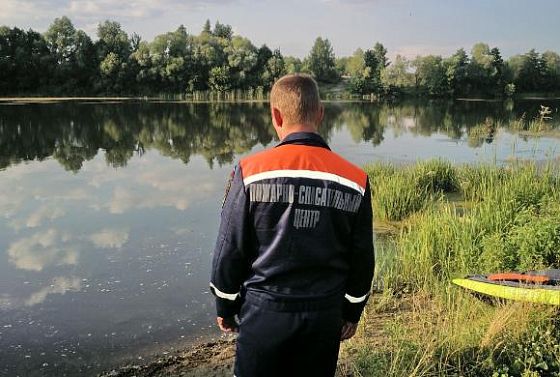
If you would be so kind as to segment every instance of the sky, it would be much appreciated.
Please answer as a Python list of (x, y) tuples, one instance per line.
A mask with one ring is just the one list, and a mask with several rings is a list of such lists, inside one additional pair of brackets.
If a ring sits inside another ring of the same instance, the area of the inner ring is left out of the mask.
[(127, 33), (135, 32), (150, 42), (156, 35), (174, 30), (182, 23), (190, 34), (199, 34), (206, 19), (231, 25), (235, 33), (247, 37), (258, 47), (265, 43), (271, 48), (279, 48), (283, 54), (301, 57), (307, 55), (316, 37), (320, 36), (329, 39), (337, 56), (349, 56), (358, 48), (370, 48), (377, 42), (383, 43), (392, 57), (399, 54), (409, 57), (428, 54), (449, 55), (461, 47), (469, 51), (474, 43), (484, 42), (493, 47), (499, 47), (505, 57), (526, 52), (532, 47), (541, 52), (552, 50), (560, 53), (560, 1), (556, 0), (258, 0), (23, 0), (0, 0), (0, 25), (14, 26), (44, 32), (55, 18), (64, 15), (68, 16), (77, 28), (84, 30), (95, 40), (97, 23), (107, 19), (118, 21)]

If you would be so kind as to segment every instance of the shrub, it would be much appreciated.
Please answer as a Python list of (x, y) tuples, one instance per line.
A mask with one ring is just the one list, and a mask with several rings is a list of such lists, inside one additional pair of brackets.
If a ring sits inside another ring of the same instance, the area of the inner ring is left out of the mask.
[(426, 189), (419, 189), (409, 173), (405, 171), (398, 171), (393, 174), (377, 180), (374, 187), (372, 187), (372, 195), (373, 207), (376, 218), (386, 221), (400, 221), (425, 207), (430, 199), (430, 195)]
[(438, 159), (418, 163), (414, 170), (414, 174), (419, 191), (425, 190), (434, 193), (438, 192), (449, 193), (455, 192), (459, 189), (459, 185), (456, 170), (451, 164), (450, 162)]

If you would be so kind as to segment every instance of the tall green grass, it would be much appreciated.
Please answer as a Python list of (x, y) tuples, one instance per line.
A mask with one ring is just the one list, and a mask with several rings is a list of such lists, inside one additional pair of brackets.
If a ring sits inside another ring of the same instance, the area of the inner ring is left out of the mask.
[(450, 163), (442, 160), (430, 160), (426, 162), (420, 162), (416, 166), (407, 168), (403, 167), (397, 168), (393, 165), (380, 163), (369, 165), (365, 167), (371, 183), (373, 202), (373, 207), (376, 218), (382, 221), (400, 221), (425, 208), (430, 201), (435, 200), (443, 193), (450, 193), (458, 190), (459, 186), (455, 170)]
[[(387, 338), (384, 345), (375, 349), (368, 347), (368, 341), (362, 333), (356, 341), (354, 371), (357, 376), (560, 376), (560, 331), (556, 328), (555, 308), (519, 303), (488, 304), (451, 285), (451, 278), (467, 274), (560, 267), (560, 181), (552, 168), (530, 164), (518, 164), (506, 167), (488, 165), (474, 166), (454, 166), (441, 159), (400, 167), (383, 164), (377, 164), (366, 167), (372, 187), (372, 198), (376, 222), (392, 222), (397, 224), (397, 231), (383, 241), (382, 277), (377, 276), (385, 291), (382, 297), (407, 297), (411, 307), (396, 316), (385, 329)], [(376, 302), (368, 306), (369, 318), (375, 318)]]

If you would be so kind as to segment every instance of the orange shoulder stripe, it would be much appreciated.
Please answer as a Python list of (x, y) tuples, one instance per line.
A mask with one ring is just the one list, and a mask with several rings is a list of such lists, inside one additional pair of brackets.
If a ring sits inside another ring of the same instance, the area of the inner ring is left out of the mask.
[(312, 146), (288, 144), (261, 152), (243, 159), (240, 164), (243, 174), (243, 178), (246, 179), (254, 175), (272, 171), (291, 170), (302, 170), (332, 174), (353, 182), (364, 190), (367, 182), (367, 176), (363, 170), (351, 163), (347, 161), (335, 153), (325, 148)]

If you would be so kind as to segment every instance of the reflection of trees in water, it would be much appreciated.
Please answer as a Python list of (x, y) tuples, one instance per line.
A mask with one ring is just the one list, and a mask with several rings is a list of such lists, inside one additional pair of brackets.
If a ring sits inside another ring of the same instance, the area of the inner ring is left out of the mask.
[(241, 104), (237, 105), (219, 104), (176, 104), (133, 103), (114, 105), (96, 105), (62, 104), (56, 105), (5, 107), (0, 114), (0, 168), (28, 160), (40, 160), (52, 156), (68, 170), (77, 172), (84, 162), (95, 157), (99, 149), (104, 150), (106, 162), (113, 167), (124, 167), (131, 157), (153, 147), (163, 155), (179, 159), (187, 164), (193, 154), (202, 155), (210, 165), (216, 162), (220, 164), (231, 162), (235, 154), (246, 152), (259, 143), (265, 145), (272, 141), (274, 132), (270, 124), (267, 105), (261, 104)]
[[(0, 106), (0, 169), (22, 161), (41, 160), (52, 156), (69, 171), (77, 172), (85, 161), (93, 159), (101, 148), (104, 152), (106, 161), (112, 167), (123, 167), (136, 154), (141, 155), (148, 149), (156, 149), (163, 155), (188, 163), (192, 155), (202, 155), (209, 165), (231, 163), (236, 155), (247, 152), (257, 144), (266, 145), (272, 142), (275, 134), (271, 124), (268, 103), (229, 104), (225, 103), (199, 104), (142, 102), (111, 104), (61, 104), (13, 106)], [(367, 141), (377, 145), (384, 141), (384, 131), (390, 127), (395, 135), (406, 133), (429, 136), (437, 132), (456, 139), (479, 132), (473, 129), (483, 124), (505, 125), (525, 114), (529, 116), (540, 103), (435, 101), (394, 103), (392, 104), (350, 103), (327, 103), (325, 109), (325, 117), (319, 133), (328, 141), (332, 138), (333, 131), (346, 128), (355, 142)], [(471, 147), (480, 146), (480, 142), (471, 141)], [(550, 104), (554, 109), (558, 105)]]
[(371, 141), (375, 145), (380, 144), (383, 140), (383, 135), (387, 119), (386, 106), (374, 105), (366, 103), (349, 103), (344, 106), (344, 109), (338, 119), (339, 126), (344, 125), (352, 137), (353, 141), (357, 143), (361, 141)]
[[(267, 145), (273, 141), (275, 133), (271, 125), (268, 104), (262, 103), (231, 104), (225, 103), (202, 104), (137, 103), (87, 105), (73, 104), (39, 105), (4, 107), (0, 115), (0, 169), (27, 160), (41, 160), (52, 156), (69, 171), (78, 172), (83, 163), (95, 157), (99, 150), (103, 150), (107, 164), (114, 167), (123, 167), (136, 154), (140, 155), (149, 149), (156, 149), (163, 155), (188, 163), (192, 155), (202, 155), (209, 165), (231, 163), (237, 154), (245, 153), (258, 144)], [(337, 107), (328, 107), (321, 133), (328, 139), (341, 110)]]
[[(493, 142), (496, 129), (500, 127), (508, 127), (512, 122), (520, 119), (523, 114), (529, 115), (532, 120), (540, 107), (540, 102), (519, 101), (515, 103), (510, 100), (502, 102), (498, 101), (407, 101), (396, 103), (373, 104), (369, 103), (358, 103), (344, 104), (343, 110), (337, 121), (345, 125), (355, 142), (364, 141), (370, 141), (376, 146), (384, 140), (384, 133), (386, 129), (390, 129), (397, 136), (407, 133), (429, 137), (435, 133), (444, 134), (453, 139), (467, 138), (475, 134), (480, 135), (483, 129), (482, 141), (488, 143)], [(469, 147), (479, 147), (483, 143), (470, 140)], [(558, 102), (546, 104), (552, 108), (558, 107)], [(557, 123), (551, 127), (558, 127)]]

